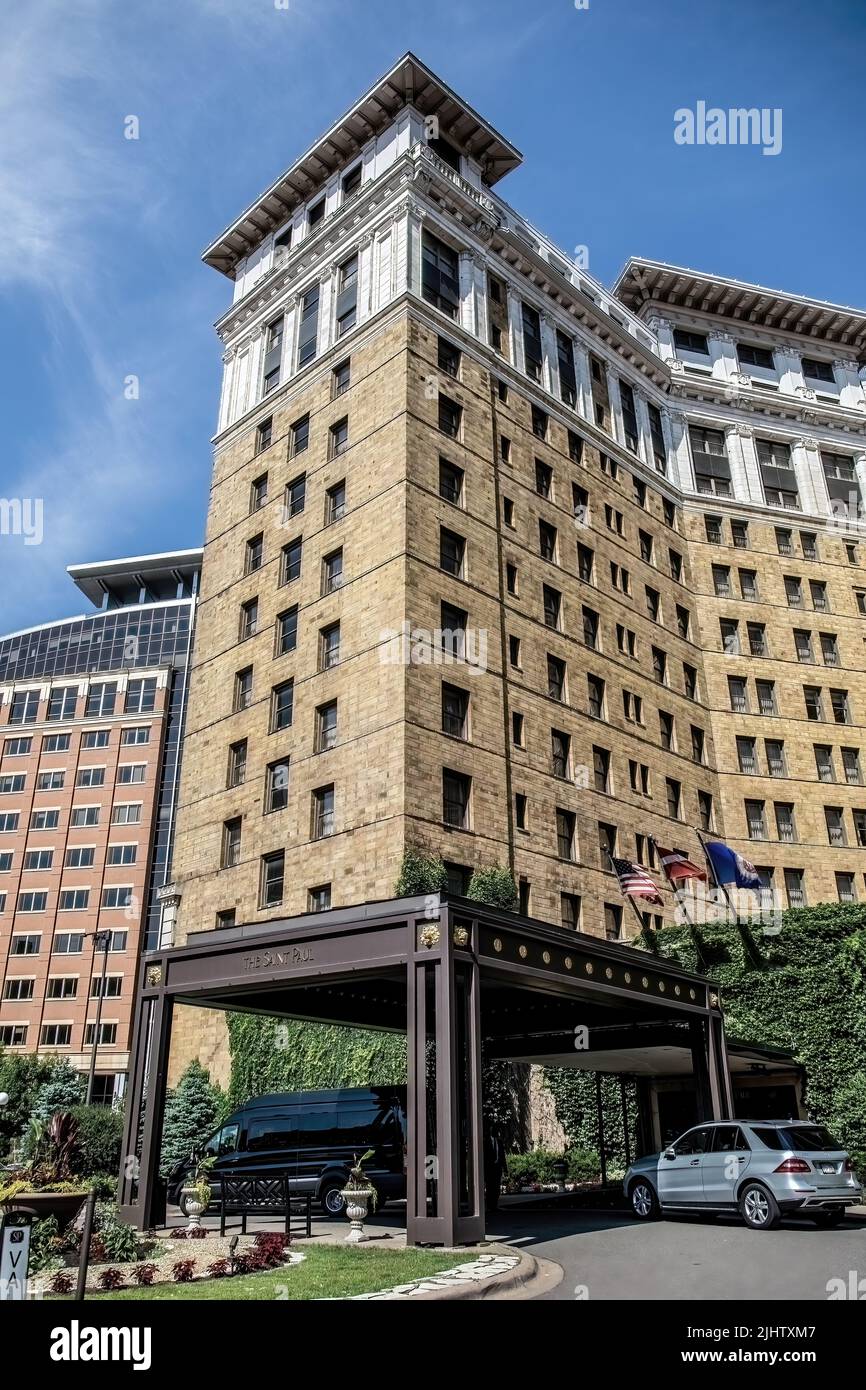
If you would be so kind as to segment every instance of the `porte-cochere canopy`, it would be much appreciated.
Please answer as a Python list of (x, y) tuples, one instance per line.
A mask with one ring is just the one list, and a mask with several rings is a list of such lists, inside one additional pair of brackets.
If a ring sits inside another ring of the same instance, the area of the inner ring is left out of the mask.
[(407, 1036), (407, 1238), (410, 1243), (469, 1243), (484, 1237), (481, 1099), (481, 1044), (491, 1056), (650, 1076), (675, 1070), (693, 1072), (699, 1119), (732, 1117), (733, 1106), (720, 1003), (713, 984), (649, 953), (444, 894), (392, 900), (192, 935), (186, 945), (149, 954), (142, 965), (124, 1153), (138, 1159), (123, 1166), (120, 1198), (124, 1216), (144, 1229), (153, 1223), (159, 1207), (157, 1179), (173, 1009), (177, 1003), (405, 1032)]

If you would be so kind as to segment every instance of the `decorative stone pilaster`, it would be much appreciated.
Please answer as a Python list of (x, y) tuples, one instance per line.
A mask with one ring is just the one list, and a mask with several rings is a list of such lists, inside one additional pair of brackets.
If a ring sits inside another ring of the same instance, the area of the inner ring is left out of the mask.
[(802, 509), (807, 512), (829, 516), (831, 510), (830, 502), (820, 458), (818, 442), (809, 436), (794, 440), (791, 450), (792, 465), (795, 472)]
[(736, 498), (744, 500), (754, 500), (750, 490), (748, 473), (744, 456), (743, 443), (743, 438), (740, 433), (740, 426), (734, 422), (725, 426), (726, 451), (731, 472), (732, 492)]
[(739, 421), (734, 427), (737, 438), (737, 446), (745, 481), (745, 489), (742, 495), (752, 501), (761, 504), (765, 501), (753, 428)]
[(559, 367), (555, 325), (549, 315), (541, 314), (541, 336), (543, 360), (543, 372), (542, 383), (548, 391), (559, 399), (560, 393)]
[(736, 376), (739, 370), (735, 343), (731, 334), (718, 330), (711, 330), (707, 335), (713, 377), (727, 381)]
[(654, 467), (654, 449), (650, 427), (649, 415), (647, 401), (643, 394), (635, 390), (634, 393), (640, 438), (639, 451), (645, 463), (650, 467)]
[(866, 399), (859, 375), (859, 367), (857, 361), (850, 359), (836, 359), (833, 363), (834, 372), (840, 392), (840, 405), (850, 408), (866, 409)]
[(779, 374), (779, 386), (781, 392), (790, 395), (799, 395), (807, 390), (803, 373), (802, 358), (801, 354), (792, 346), (775, 349), (775, 359)]
[(696, 484), (688, 437), (687, 423), (683, 411), (671, 409), (670, 414), (670, 424), (669, 429), (672, 448), (672, 455), (676, 476), (675, 480), (683, 491), (696, 492)]
[(621, 398), (619, 388), (619, 380), (606, 363), (605, 365), (606, 381), (611, 414), (611, 433), (616, 441), (625, 446), (625, 440), (622, 413)]
[(459, 323), (464, 330), (474, 336), (477, 332), (476, 323), (474, 256), (470, 250), (463, 250), (459, 253), (458, 264), (459, 301)]
[(510, 354), (511, 360), (517, 370), (524, 373), (526, 369), (522, 327), (521, 300), (509, 283), (506, 288), (507, 292), (507, 306), (510, 337)]
[(580, 415), (588, 422), (594, 421), (590, 362), (588, 349), (578, 340), (574, 340), (574, 357), (577, 386), (577, 409)]
[(484, 256), (475, 252), (473, 259), (474, 292), (475, 308), (475, 326), (474, 331), (480, 342), (487, 344), (489, 339), (488, 303), (487, 296), (487, 268)]
[(647, 321), (648, 326), (658, 339), (660, 355), (663, 359), (668, 360), (675, 357), (675, 350), (673, 342), (673, 328), (670, 322), (661, 316), (653, 314)]

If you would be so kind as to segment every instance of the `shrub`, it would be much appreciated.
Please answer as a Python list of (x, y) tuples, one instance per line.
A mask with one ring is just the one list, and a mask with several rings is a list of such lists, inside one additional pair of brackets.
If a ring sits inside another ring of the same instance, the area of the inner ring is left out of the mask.
[(231, 1272), (230, 1262), (228, 1258), (219, 1258), (210, 1264), (207, 1268), (207, 1273), (214, 1278), (221, 1278), (228, 1277)]
[(594, 1151), (578, 1148), (572, 1148), (566, 1152), (565, 1156), (568, 1167), (568, 1179), (573, 1182), (583, 1183), (596, 1181), (600, 1175), (600, 1164), (599, 1157)]
[(124, 1275), (120, 1270), (113, 1267), (110, 1267), (100, 1272), (97, 1281), (100, 1288), (104, 1290), (115, 1290), (123, 1287), (125, 1282)]
[(91, 1236), (89, 1250), (89, 1263), (101, 1263), (105, 1261), (107, 1257), (106, 1247), (102, 1236), (97, 1232), (93, 1232)]
[(441, 858), (434, 854), (427, 854), (420, 849), (406, 848), (400, 870), (395, 886), (395, 897), (406, 897), (435, 894), (447, 891), (447, 872)]
[(183, 1259), (175, 1262), (172, 1268), (172, 1272), (173, 1278), (176, 1283), (185, 1283), (192, 1282), (196, 1263), (196, 1259)]
[(268, 1267), (276, 1267), (282, 1264), (285, 1258), (285, 1253), (291, 1239), (286, 1233), (272, 1232), (258, 1232), (254, 1240), (254, 1247)]
[(866, 1150), (866, 1073), (857, 1072), (835, 1092), (829, 1127), (835, 1138), (850, 1150)]
[(217, 1125), (225, 1110), (225, 1097), (222, 1091), (210, 1082), (209, 1073), (194, 1059), (182, 1075), (176, 1089), (170, 1092), (166, 1102), (160, 1161), (160, 1175), (165, 1176), (178, 1164), (188, 1159), (192, 1153), (198, 1150)]
[(74, 1068), (68, 1058), (60, 1057), (53, 1060), (50, 1065), (51, 1069), (48, 1075), (37, 1089), (30, 1118), (46, 1122), (55, 1114), (68, 1112), (80, 1106), (85, 1094), (85, 1083), (84, 1076)]
[(52, 1060), (32, 1054), (20, 1055), (0, 1051), (0, 1090), (9, 1096), (8, 1104), (0, 1109), (0, 1154), (5, 1155), (13, 1141), (19, 1139), (26, 1129), (33, 1111), (37, 1093), (42, 1085), (52, 1073), (53, 1065)]
[(147, 1286), (152, 1285), (158, 1269), (156, 1263), (146, 1262), (135, 1266), (132, 1271), (132, 1277), (139, 1286)]
[(526, 1184), (536, 1182), (542, 1184), (556, 1182), (554, 1164), (562, 1161), (563, 1155), (552, 1150), (541, 1148), (537, 1148), (523, 1154), (508, 1154), (506, 1160), (506, 1169), (508, 1180), (513, 1183)]
[(188, 1228), (186, 1235), (187, 1240), (202, 1240), (207, 1238), (208, 1234), (208, 1230), (202, 1226), (196, 1226), (198, 1227)]
[(506, 910), (513, 910), (518, 901), (518, 892), (511, 871), (498, 865), (475, 870), (470, 881), (466, 896), (473, 900)]
[(113, 1204), (99, 1203), (96, 1209), (96, 1229), (103, 1244), (106, 1258), (120, 1262), (128, 1262), (135, 1259), (139, 1253), (140, 1235), (136, 1228), (120, 1219), (117, 1209)]
[(52, 1294), (63, 1295), (67, 1295), (72, 1292), (73, 1284), (73, 1277), (70, 1273), (63, 1271), (57, 1271), (52, 1277), (49, 1283), (49, 1290)]
[(52, 1215), (33, 1222), (31, 1227), (29, 1261), (29, 1273), (34, 1274), (46, 1269), (58, 1253), (59, 1238), (57, 1218)]
[(95, 1192), (98, 1200), (116, 1200), (118, 1181), (117, 1172), (113, 1173), (93, 1173), (83, 1177), (81, 1185), (86, 1187)]
[[(120, 1166), (123, 1128), (123, 1114), (107, 1106), (93, 1105), (76, 1105), (71, 1111), (78, 1127), (71, 1165), (72, 1172), (77, 1175), (96, 1174), (116, 1174)], [(116, 1176), (113, 1180), (113, 1188), (117, 1188)]]
[(187, 1236), (187, 1228), (183, 1227), (177, 1227), (172, 1229), (171, 1234), (171, 1239), (176, 1240), (186, 1240)]
[(252, 1252), (248, 1251), (234, 1256), (233, 1269), (235, 1274), (241, 1275), (253, 1272), (255, 1265), (252, 1259)]

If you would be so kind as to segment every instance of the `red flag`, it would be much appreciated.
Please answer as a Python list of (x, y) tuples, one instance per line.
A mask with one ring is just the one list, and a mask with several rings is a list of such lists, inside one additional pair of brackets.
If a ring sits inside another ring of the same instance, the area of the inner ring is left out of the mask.
[(666, 849), (656, 844), (656, 851), (668, 881), (674, 886), (683, 881), (694, 878), (703, 881), (707, 881), (707, 874), (689, 859), (682, 851), (675, 849)]

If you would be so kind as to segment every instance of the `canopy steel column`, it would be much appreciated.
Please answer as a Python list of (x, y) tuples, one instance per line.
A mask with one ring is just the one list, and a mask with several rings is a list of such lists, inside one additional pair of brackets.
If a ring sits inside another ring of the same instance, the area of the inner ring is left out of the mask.
[(407, 1031), (408, 1076), (407, 1243), (452, 1245), (477, 1241), (484, 1237), (483, 1147), (481, 1117), (480, 992), (477, 963), (468, 950), (475, 927), (453, 925), (447, 906), (441, 905), (436, 919), (411, 921), (407, 971), (408, 1026)]
[(160, 1150), (164, 1115), (174, 1001), (172, 996), (160, 987), (164, 980), (164, 966), (151, 960), (143, 969), (132, 1050), (132, 1082), (127, 1101), (118, 1196), (121, 1218), (144, 1230), (161, 1223), (165, 1217), (164, 1197), (158, 1183)]

